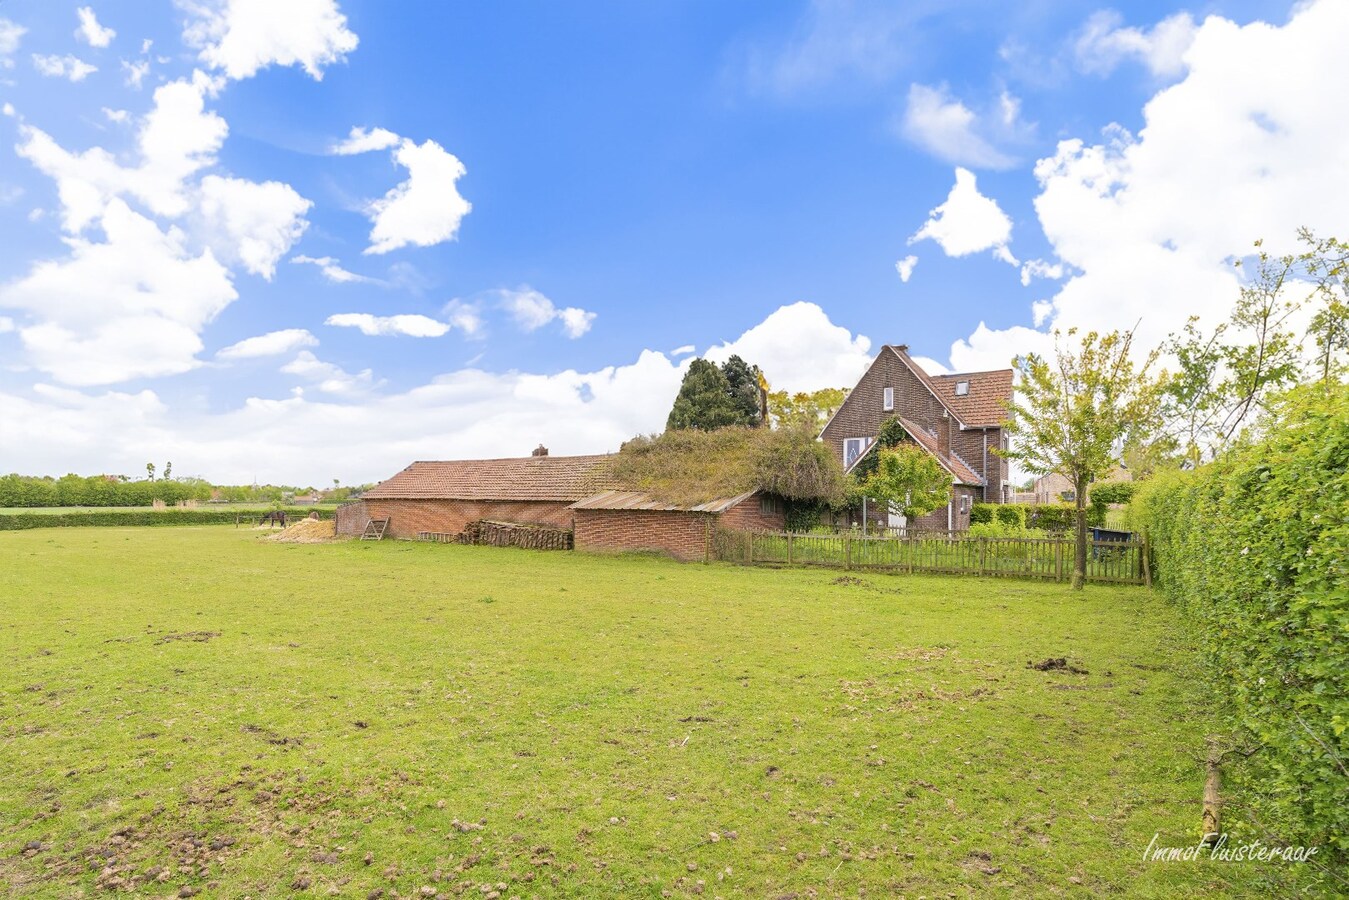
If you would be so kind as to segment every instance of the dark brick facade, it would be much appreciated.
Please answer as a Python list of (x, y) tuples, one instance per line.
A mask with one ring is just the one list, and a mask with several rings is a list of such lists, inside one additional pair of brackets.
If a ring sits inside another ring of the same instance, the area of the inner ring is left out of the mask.
[(658, 551), (684, 561), (700, 561), (706, 558), (711, 530), (720, 527), (736, 530), (782, 531), (786, 528), (785, 505), (778, 497), (764, 502), (757, 494), (719, 514), (678, 510), (601, 509), (575, 509), (575, 548), (582, 551), (599, 552)]
[[(979, 502), (1004, 502), (1009, 478), (1009, 463), (992, 451), (1004, 445), (1003, 428), (965, 426), (950, 414), (934, 392), (914, 370), (918, 368), (902, 349), (885, 346), (822, 432), (821, 437), (841, 461), (845, 461), (845, 440), (852, 438), (875, 438), (883, 421), (894, 415), (900, 415), (940, 437), (950, 423), (950, 451), (987, 483), (974, 489)], [(884, 409), (885, 388), (893, 389), (893, 410)], [(946, 513), (940, 512), (944, 528)]]

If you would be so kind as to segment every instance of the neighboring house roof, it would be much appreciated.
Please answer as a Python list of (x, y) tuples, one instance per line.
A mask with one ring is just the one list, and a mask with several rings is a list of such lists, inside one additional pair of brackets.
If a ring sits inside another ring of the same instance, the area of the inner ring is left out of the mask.
[(613, 457), (606, 455), (585, 456), (542, 456), (484, 460), (418, 461), (364, 494), (362, 499), (443, 499), (549, 501), (574, 502), (611, 486), (604, 463)]
[[(976, 472), (955, 454), (942, 455), (939, 451), (938, 437), (908, 419), (899, 415), (898, 419), (914, 442), (937, 459), (959, 484), (973, 486), (982, 486), (985, 482)], [(849, 468), (849, 472), (858, 465), (862, 459), (875, 450), (878, 445), (874, 440)]]
[(734, 497), (718, 498), (692, 506), (681, 506), (657, 500), (645, 492), (613, 490), (606, 490), (572, 504), (569, 508), (576, 510), (635, 510), (722, 513), (758, 493), (758, 490), (749, 491)]
[[(969, 426), (982, 427), (995, 427), (1004, 423), (1010, 415), (1003, 404), (1013, 399), (1013, 369), (990, 371), (931, 376), (930, 383), (944, 403), (955, 411), (959, 420)], [(968, 392), (964, 396), (955, 394), (958, 382), (968, 382)]]

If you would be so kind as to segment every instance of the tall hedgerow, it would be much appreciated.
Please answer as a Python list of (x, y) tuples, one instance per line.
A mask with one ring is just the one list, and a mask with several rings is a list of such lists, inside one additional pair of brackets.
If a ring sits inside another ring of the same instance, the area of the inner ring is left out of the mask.
[(1196, 471), (1162, 474), (1140, 486), (1130, 511), (1134, 521), (1141, 524), (1154, 551), (1156, 575), (1164, 591), (1199, 628), (1211, 678), (1231, 726), (1231, 748), (1251, 756), (1234, 755), (1227, 774), (1251, 800), (1252, 834), (1296, 844), (1320, 844), (1326, 857), (1344, 864), (1349, 854), (1349, 385), (1298, 388), (1284, 399), (1258, 442), (1237, 446)]

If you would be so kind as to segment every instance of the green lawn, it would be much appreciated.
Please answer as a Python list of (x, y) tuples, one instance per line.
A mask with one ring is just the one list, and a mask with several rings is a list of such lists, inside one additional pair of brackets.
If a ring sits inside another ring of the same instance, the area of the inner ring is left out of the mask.
[[(1149, 839), (1182, 846), (1198, 837), (1205, 721), (1203, 690), (1169, 608), (1146, 589), (1094, 587), (1075, 597), (1062, 585), (966, 578), (866, 575), (674, 563), (658, 559), (403, 543), (275, 544), (231, 527), (44, 529), (0, 535), (0, 879), (16, 897), (66, 897), (135, 884), (143, 896), (290, 897), (297, 889), (319, 896), (517, 896), (1017, 896), (1266, 896), (1287, 886), (1255, 883), (1267, 867), (1212, 863), (1142, 863)], [(1026, 663), (1061, 656), (1090, 674), (1029, 669)]]

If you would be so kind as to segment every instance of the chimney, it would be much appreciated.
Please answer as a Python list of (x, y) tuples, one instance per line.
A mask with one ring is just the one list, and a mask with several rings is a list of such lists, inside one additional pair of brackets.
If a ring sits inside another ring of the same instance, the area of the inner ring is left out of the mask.
[(545, 457), (549, 455), (549, 449), (541, 443), (534, 449), (531, 454), (534, 457)]
[(940, 455), (946, 457), (950, 457), (951, 447), (951, 418), (944, 410), (938, 420), (937, 427), (938, 450)]

